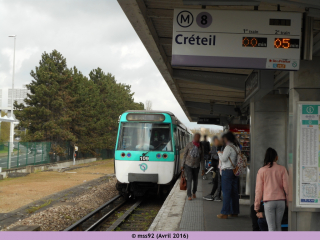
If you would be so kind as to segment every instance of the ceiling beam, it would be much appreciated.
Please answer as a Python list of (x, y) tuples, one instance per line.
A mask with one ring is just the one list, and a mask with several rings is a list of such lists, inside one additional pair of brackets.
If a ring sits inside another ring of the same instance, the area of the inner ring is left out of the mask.
[(275, 78), (274, 83), (274, 88), (273, 86), (274, 90), (275, 90), (286, 82), (289, 81), (289, 71), (283, 71), (279, 73)]
[(186, 86), (180, 87), (181, 94), (199, 94), (209, 96), (229, 97), (232, 96), (230, 97), (244, 98), (244, 92), (232, 91), (215, 90), (209, 89), (203, 89), (195, 87), (191, 88)]
[[(218, 104), (213, 104), (212, 111), (215, 114), (238, 116), (238, 112), (235, 111), (235, 106)], [(186, 101), (185, 104), (188, 108), (193, 108), (198, 109), (205, 110), (209, 112), (211, 111), (211, 104), (209, 103), (200, 103), (198, 102)]]
[[(313, 8), (309, 8), (307, 14), (308, 12), (308, 16), (311, 17), (319, 18), (320, 16), (320, 9)], [(318, 24), (316, 27), (317, 29)]]
[(244, 102), (244, 97), (240, 98), (238, 97), (220, 96), (212, 95), (205, 95), (197, 93), (198, 94), (188, 94), (182, 93), (183, 96), (185, 100), (189, 100), (190, 99), (197, 100), (203, 102), (216, 102), (220, 101), (231, 102), (236, 102), (240, 103)]
[(177, 69), (173, 69), (173, 78), (197, 83), (213, 85), (227, 88), (232, 89), (244, 91), (245, 84), (244, 84), (247, 77), (247, 75), (234, 74), (222, 73), (213, 72), (197, 71), (187, 70)]
[(159, 43), (162, 45), (172, 45), (172, 38), (159, 38)]
[(156, 18), (162, 18), (173, 19), (174, 11), (175, 10), (165, 9), (147, 9), (147, 17)]

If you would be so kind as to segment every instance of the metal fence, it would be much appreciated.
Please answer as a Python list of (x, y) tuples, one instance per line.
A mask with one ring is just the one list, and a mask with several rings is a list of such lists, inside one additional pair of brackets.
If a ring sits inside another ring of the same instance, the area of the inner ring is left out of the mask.
[[(11, 142), (0, 143), (0, 166), (4, 169), (20, 167), (31, 165), (42, 164), (50, 162), (50, 154), (49, 154), (51, 147), (51, 142), (17, 142), (9, 143)], [(11, 158), (9, 152), (11, 148)]]
[[(13, 142), (15, 143), (6, 142), (4, 143), (0, 143), (0, 167), (5, 170), (11, 168), (23, 167), (29, 165), (36, 165), (41, 164), (52, 163), (69, 160), (73, 160), (73, 153), (74, 149), (69, 142), (67, 142), (61, 146), (65, 149), (65, 153), (62, 157), (56, 154), (52, 151), (52, 142)], [(88, 153), (76, 152), (76, 160), (97, 157), (103, 159), (108, 159), (114, 157), (114, 150), (104, 149), (99, 149), (92, 153)], [(9, 152), (11, 148), (11, 157)]]

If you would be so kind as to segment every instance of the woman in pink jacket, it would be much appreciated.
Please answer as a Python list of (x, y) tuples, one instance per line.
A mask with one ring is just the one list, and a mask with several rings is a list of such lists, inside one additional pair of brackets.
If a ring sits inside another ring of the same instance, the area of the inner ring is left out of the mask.
[(257, 174), (255, 194), (255, 210), (258, 212), (262, 200), (264, 203), (265, 214), (268, 226), (269, 231), (281, 231), (281, 223), (285, 209), (286, 203), (288, 199), (288, 191), (289, 187), (288, 182), (288, 174), (286, 168), (282, 166), (277, 164), (278, 158), (277, 152), (273, 148), (268, 148), (265, 155), (264, 163), (264, 167), (260, 168)]

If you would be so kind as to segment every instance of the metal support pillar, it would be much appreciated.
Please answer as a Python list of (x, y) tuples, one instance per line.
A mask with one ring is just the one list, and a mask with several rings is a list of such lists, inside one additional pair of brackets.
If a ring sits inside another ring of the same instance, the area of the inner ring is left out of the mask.
[(250, 127), (251, 141), (250, 139), (251, 146), (250, 177), (250, 191), (251, 205), (254, 201), (256, 176), (258, 171), (263, 165), (265, 152), (270, 147), (274, 148), (277, 152), (279, 157), (279, 164), (286, 166), (286, 131), (288, 108), (288, 95), (274, 95), (270, 94), (256, 102), (250, 102), (250, 112), (251, 122)]

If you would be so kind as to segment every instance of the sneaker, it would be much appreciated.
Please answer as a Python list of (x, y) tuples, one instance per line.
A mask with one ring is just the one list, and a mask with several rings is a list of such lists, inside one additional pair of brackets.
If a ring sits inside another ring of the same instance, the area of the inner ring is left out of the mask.
[(217, 197), (216, 196), (213, 200), (218, 202), (222, 201), (221, 198)]
[(203, 197), (203, 199), (210, 201), (213, 201), (214, 200), (212, 196), (212, 195), (209, 194), (209, 195)]

